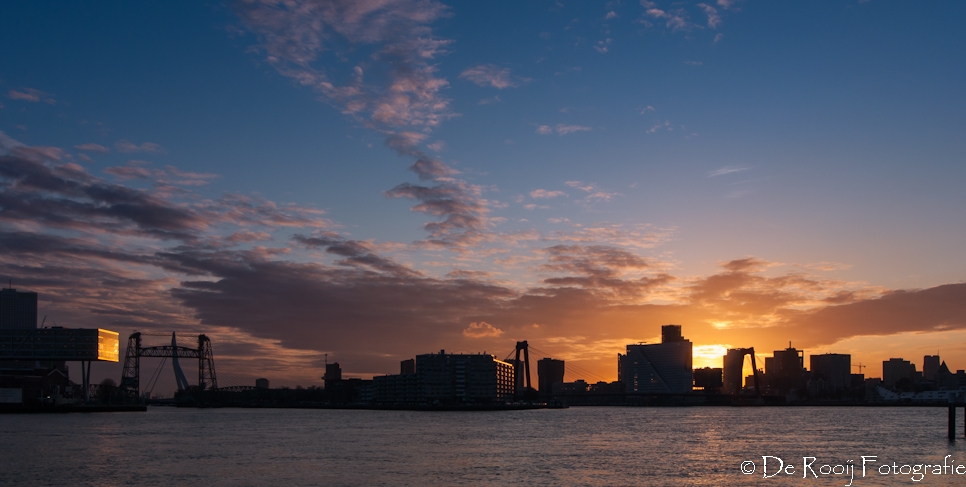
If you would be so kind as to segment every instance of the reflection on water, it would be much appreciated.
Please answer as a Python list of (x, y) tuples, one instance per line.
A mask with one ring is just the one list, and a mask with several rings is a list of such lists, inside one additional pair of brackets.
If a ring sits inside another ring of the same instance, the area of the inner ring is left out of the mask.
[[(925, 475), (920, 482), (913, 482), (911, 472), (880, 474), (875, 467), (942, 463), (945, 456), (959, 464), (966, 463), (966, 438), (951, 444), (946, 441), (946, 410), (942, 408), (581, 408), (504, 412), (426, 412), (331, 410), (186, 409), (150, 408), (148, 413), (0, 415), (0, 485), (275, 485), (584, 485), (588, 486), (691, 485), (847, 485), (851, 479), (847, 467), (854, 466), (854, 485), (966, 485), (966, 475)], [(793, 474), (762, 478), (763, 455), (770, 456), (767, 475), (776, 474), (779, 458), (793, 465)], [(811, 467), (820, 478), (802, 478), (803, 457), (817, 457)], [(845, 475), (821, 475), (822, 464), (838, 467)], [(861, 478), (862, 455), (878, 457)], [(742, 461), (754, 461), (755, 474), (743, 475), (740, 471)]]

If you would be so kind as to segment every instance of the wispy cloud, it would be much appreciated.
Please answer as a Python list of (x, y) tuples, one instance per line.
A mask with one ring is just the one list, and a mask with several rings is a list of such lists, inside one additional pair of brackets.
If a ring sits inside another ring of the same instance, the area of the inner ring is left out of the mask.
[[(319, 92), (346, 114), (366, 120), (376, 128), (386, 130), (402, 127), (432, 128), (450, 116), (447, 99), (440, 95), (440, 90), (449, 85), (447, 81), (436, 76), (436, 66), (430, 62), (443, 53), (450, 41), (434, 38), (429, 25), (435, 20), (449, 15), (449, 8), (436, 0), (336, 0), (325, 2), (294, 0), (283, 2), (272, 0), (252, 0), (234, 3), (236, 10), (247, 28), (259, 36), (266, 60), (283, 75)], [(334, 50), (339, 56), (348, 56), (363, 48), (373, 49), (369, 57), (349, 66), (348, 81), (340, 84), (335, 81), (330, 66), (322, 67), (321, 57)], [(365, 73), (370, 59), (382, 63), (389, 68), (388, 84), (373, 84), (365, 82)]]
[[(488, 229), (497, 220), (487, 217), (493, 203), (482, 197), (483, 188), (452, 177), (460, 172), (416, 147), (442, 122), (455, 115), (449, 108), (449, 100), (440, 93), (450, 83), (438, 76), (434, 59), (444, 54), (451, 41), (435, 37), (430, 26), (436, 20), (450, 15), (449, 8), (437, 0), (334, 0), (323, 2), (311, 0), (249, 0), (233, 4), (246, 28), (258, 36), (267, 61), (280, 73), (323, 95), (324, 99), (364, 125), (386, 137), (386, 145), (401, 155), (417, 159), (409, 168), (423, 181), (433, 181), (429, 186), (403, 183), (385, 192), (386, 197), (411, 199), (419, 202), (410, 209), (439, 219), (423, 225), (430, 234), (421, 244), (460, 250), (489, 238)], [(508, 87), (525, 79), (511, 77), (508, 71), (483, 64), (464, 72), (471, 81), (498, 87)], [(371, 67), (378, 72), (388, 72), (388, 77), (377, 76), (375, 82), (366, 82), (366, 73)], [(326, 63), (333, 53), (340, 63)]]
[(584, 202), (601, 201), (610, 201), (613, 197), (621, 195), (620, 193), (604, 191), (599, 188), (597, 184), (593, 183), (586, 183), (579, 181), (566, 181), (566, 185), (588, 193), (583, 199)]
[(595, 50), (601, 53), (606, 53), (608, 52), (613, 40), (612, 38), (607, 38), (603, 40), (600, 40), (593, 46)]
[(745, 171), (751, 168), (744, 166), (724, 166), (718, 169), (707, 172), (707, 177), (711, 178), (728, 174), (740, 172)]
[(89, 152), (104, 153), (108, 153), (110, 150), (106, 147), (102, 145), (94, 143), (87, 143), (83, 144), (74, 146), (74, 148), (83, 151)]
[(690, 21), (687, 12), (681, 8), (676, 8), (672, 10), (664, 10), (658, 7), (656, 3), (648, 0), (641, 0), (642, 7), (644, 7), (646, 16), (656, 19), (661, 19), (665, 21), (667, 27), (675, 31), (680, 30), (686, 30), (690, 29), (694, 26)]
[(14, 90), (8, 90), (8, 97), (11, 99), (32, 102), (43, 102), (52, 105), (56, 104), (56, 100), (51, 94), (32, 88), (27, 88), (20, 91)]
[(138, 152), (159, 153), (163, 153), (165, 152), (163, 147), (156, 143), (150, 142), (144, 142), (140, 144), (136, 144), (126, 140), (121, 140), (115, 143), (115, 147), (119, 152), (130, 153)]
[(708, 27), (714, 29), (721, 24), (721, 18), (717, 10), (713, 7), (707, 4), (703, 3), (699, 3), (698, 7), (702, 8), (708, 19), (707, 23)]
[(547, 198), (564, 197), (568, 196), (565, 192), (561, 191), (551, 191), (543, 189), (536, 189), (529, 193), (531, 197), (536, 199), (543, 198)]
[(673, 125), (669, 121), (665, 121), (662, 123), (658, 123), (654, 125), (650, 128), (646, 130), (646, 133), (651, 134), (663, 129), (664, 130), (673, 131), (674, 129)]
[(555, 132), (560, 136), (583, 131), (592, 131), (591, 127), (578, 125), (558, 124), (552, 127), (548, 125), (539, 125), (536, 130), (537, 133), (544, 135), (548, 135)]
[(499, 89), (515, 87), (523, 80), (512, 77), (509, 68), (501, 68), (492, 64), (482, 64), (465, 69), (459, 76), (459, 78), (468, 80), (480, 86), (489, 86)]

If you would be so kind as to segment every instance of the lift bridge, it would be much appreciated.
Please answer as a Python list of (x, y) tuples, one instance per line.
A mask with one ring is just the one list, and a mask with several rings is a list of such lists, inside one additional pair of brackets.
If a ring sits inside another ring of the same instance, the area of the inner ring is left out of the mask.
[[(142, 358), (171, 358), (179, 393), (212, 390), (218, 389), (211, 343), (210, 339), (204, 334), (197, 335), (197, 349), (177, 345), (176, 333), (170, 333), (171, 345), (154, 346), (142, 347), (142, 336), (170, 336), (163, 333), (144, 333), (136, 332), (129, 336), (121, 380), (119, 387), (127, 398), (140, 401), (141, 395), (140, 372)], [(178, 359), (198, 359), (198, 387), (191, 386), (181, 368)]]

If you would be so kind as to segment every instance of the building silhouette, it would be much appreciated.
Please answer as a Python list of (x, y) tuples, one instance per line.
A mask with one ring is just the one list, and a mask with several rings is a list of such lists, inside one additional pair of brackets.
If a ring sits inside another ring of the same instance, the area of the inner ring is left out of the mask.
[(760, 378), (757, 367), (754, 348), (744, 348), (728, 349), (723, 359), (723, 372), (722, 385), (724, 394), (737, 394), (741, 392), (743, 376), (744, 358), (747, 354), (751, 358), (753, 374), (752, 381), (745, 386), (754, 386), (758, 393), (761, 389)]
[(788, 348), (781, 350), (775, 350), (772, 357), (765, 357), (765, 370), (766, 382), (772, 390), (781, 394), (787, 394), (792, 391), (805, 387), (804, 351), (793, 348), (790, 343)]
[(924, 379), (930, 381), (935, 380), (935, 375), (939, 370), (941, 363), (939, 355), (924, 355), (922, 374)]
[(618, 375), (627, 393), (676, 394), (691, 392), (693, 385), (692, 358), (692, 343), (681, 335), (681, 325), (667, 325), (662, 327), (662, 344), (631, 344), (626, 346), (626, 355), (618, 355)]
[(915, 365), (901, 358), (891, 358), (887, 361), (883, 361), (883, 369), (882, 386), (888, 388), (894, 388), (899, 381), (907, 378), (910, 382), (914, 382), (916, 377), (916, 370)]
[(416, 370), (415, 359), (408, 359), (400, 362), (400, 374), (415, 374)]
[(553, 384), (558, 383), (564, 382), (565, 372), (565, 361), (549, 358), (543, 358), (537, 362), (538, 376), (538, 390), (541, 396), (550, 396), (553, 392)]
[(851, 361), (851, 356), (847, 354), (826, 353), (828, 354), (812, 355), (810, 357), (811, 381), (816, 392), (824, 392), (833, 393), (845, 390), (850, 389), (852, 384)]
[(442, 350), (437, 354), (416, 355), (416, 373), (418, 385), (418, 397), (421, 402), (433, 404), (473, 404), (505, 402), (514, 398), (514, 370), (512, 365), (488, 354), (447, 354)]
[(716, 368), (706, 367), (693, 370), (694, 387), (709, 392), (718, 392), (723, 386), (723, 368)]
[(0, 329), (37, 329), (37, 310), (38, 294), (35, 292), (19, 292), (11, 288), (3, 288), (0, 292)]

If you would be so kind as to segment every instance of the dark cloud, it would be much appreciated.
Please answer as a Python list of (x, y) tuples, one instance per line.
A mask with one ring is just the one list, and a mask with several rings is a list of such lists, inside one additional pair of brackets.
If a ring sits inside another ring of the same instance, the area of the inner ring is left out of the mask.
[(310, 237), (295, 235), (292, 240), (307, 247), (324, 249), (328, 253), (342, 257), (336, 264), (345, 266), (365, 268), (398, 276), (419, 276), (420, 274), (412, 269), (398, 264), (390, 259), (380, 256), (373, 252), (372, 246), (364, 242), (344, 239), (335, 234), (329, 233), (318, 236)]
[(200, 215), (170, 203), (145, 191), (103, 182), (94, 178), (74, 164), (53, 165), (39, 160), (10, 155), (0, 157), (0, 220), (7, 222), (37, 222), (56, 227), (109, 229), (116, 232), (126, 231), (164, 238), (187, 240), (206, 228), (207, 222)]

